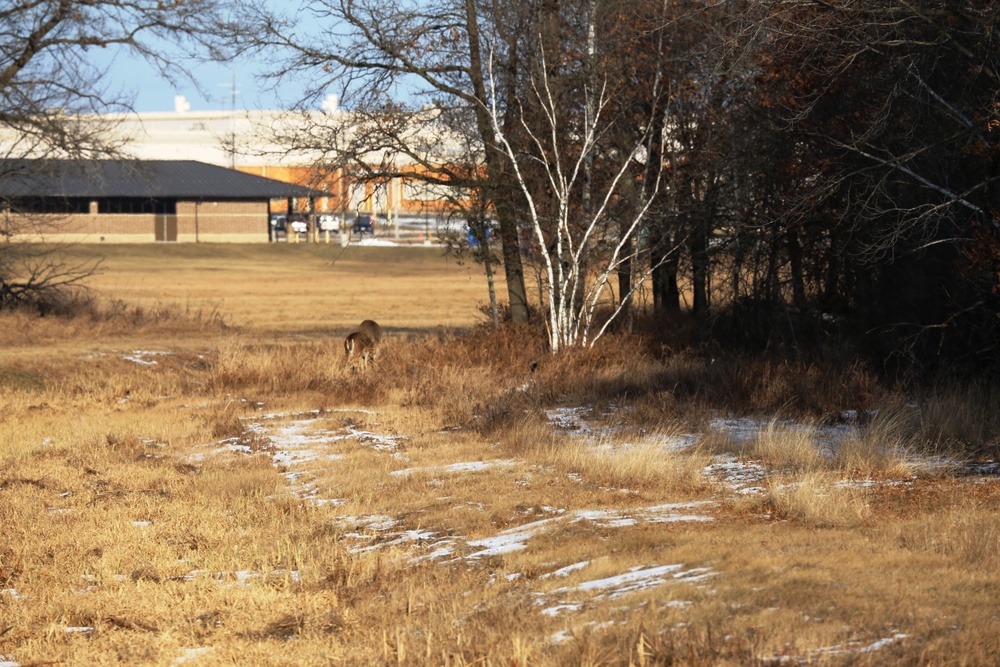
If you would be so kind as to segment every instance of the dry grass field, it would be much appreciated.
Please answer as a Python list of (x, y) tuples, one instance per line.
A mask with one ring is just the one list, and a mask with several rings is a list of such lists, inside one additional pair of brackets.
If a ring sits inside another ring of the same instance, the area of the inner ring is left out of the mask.
[[(610, 337), (595, 349), (548, 357), (537, 331), (487, 328), (477, 306), (487, 295), (478, 267), (457, 266), (432, 249), (177, 245), (83, 248), (105, 256), (102, 273), (92, 279), (98, 307), (71, 319), (0, 313), (0, 665), (994, 665), (1000, 652), (1000, 536), (996, 394), (966, 387), (909, 397), (883, 390), (860, 366), (836, 372), (803, 364), (709, 358), (635, 337)], [(352, 372), (345, 364), (341, 339), (364, 318), (377, 319), (388, 332), (373, 369)]]
[(417, 246), (390, 248), (281, 243), (232, 246), (202, 245), (78, 246), (74, 253), (103, 260), (103, 270), (88, 283), (106, 297), (151, 310), (168, 306), (188, 311), (223, 314), (227, 323), (263, 331), (288, 332), (324, 332), (351, 328), (375, 310), (398, 330), (467, 327), (483, 320), (476, 304), (488, 301), (487, 283), (480, 267), (441, 260), (441, 248)]

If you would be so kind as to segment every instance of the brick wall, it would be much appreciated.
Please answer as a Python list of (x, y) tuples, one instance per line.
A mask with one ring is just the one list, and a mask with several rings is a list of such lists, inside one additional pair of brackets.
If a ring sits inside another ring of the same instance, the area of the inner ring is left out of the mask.
[(16, 229), (15, 240), (36, 241), (42, 240), (76, 242), (151, 242), (155, 240), (154, 231), (154, 215), (91, 215), (85, 214), (63, 215), (39, 215), (23, 216), (12, 214), (10, 218), (11, 228)]
[[(14, 240), (27, 241), (41, 241), (133, 243), (156, 242), (157, 216), (150, 214), (98, 214), (92, 205), (90, 214), (21, 216), (14, 214), (10, 215), (10, 226), (18, 231)], [(176, 206), (177, 242), (268, 242), (268, 201), (242, 202), (188, 202), (178, 201)]]
[(178, 242), (198, 241), (209, 242), (268, 242), (268, 203), (264, 201), (244, 202), (222, 201), (206, 201), (200, 202), (178, 201), (176, 210), (177, 214)]

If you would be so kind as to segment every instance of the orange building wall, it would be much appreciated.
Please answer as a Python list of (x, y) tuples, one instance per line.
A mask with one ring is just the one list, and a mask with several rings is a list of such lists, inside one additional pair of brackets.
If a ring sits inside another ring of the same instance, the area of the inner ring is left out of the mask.
[[(407, 190), (404, 186), (406, 176), (393, 178), (387, 183), (379, 184), (353, 176), (350, 170), (340, 169), (328, 171), (306, 166), (284, 166), (258, 165), (254, 166), (238, 166), (238, 171), (316, 189), (329, 195), (317, 195), (315, 202), (315, 212), (334, 212), (353, 209), (351, 195), (355, 188), (364, 187), (363, 193), (355, 193), (353, 198), (365, 201), (359, 208), (363, 211), (388, 212), (373, 203), (376, 188), (387, 188), (390, 212), (395, 215), (414, 215), (447, 210), (450, 204), (446, 200), (435, 197), (427, 199), (409, 199), (404, 196)], [(272, 211), (287, 211), (285, 200), (276, 200), (272, 202)], [(297, 211), (307, 211), (308, 203), (304, 200), (297, 202)], [(426, 168), (413, 166), (410, 170), (414, 173), (418, 173)]]

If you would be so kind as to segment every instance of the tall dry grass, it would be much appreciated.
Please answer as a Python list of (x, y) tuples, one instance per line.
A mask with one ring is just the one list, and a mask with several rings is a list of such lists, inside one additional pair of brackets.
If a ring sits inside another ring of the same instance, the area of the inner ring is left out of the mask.
[(1000, 412), (995, 408), (1000, 402), (1000, 391), (995, 385), (978, 382), (959, 382), (939, 387), (918, 397), (913, 439), (923, 448), (945, 452), (966, 451), (982, 457), (996, 457), (1000, 445)]
[(1000, 563), (1000, 527), (997, 523), (994, 508), (986, 506), (983, 500), (976, 498), (974, 494), (966, 494), (946, 506), (946, 510), (937, 515), (919, 520), (906, 521), (896, 525), (887, 531), (893, 540), (902, 548), (917, 554), (938, 555), (954, 559), (968, 567), (979, 569), (995, 569)]
[[(531, 328), (390, 330), (384, 353), (368, 373), (347, 368), (336, 327), (287, 334), (195, 316), (177, 321), (128, 312), (99, 319), (35, 320), (1, 313), (0, 375), (0, 656), (21, 664), (485, 665), (644, 664), (992, 664), (997, 650), (997, 484), (942, 477), (897, 483), (895, 455), (926, 441), (979, 453), (992, 441), (984, 405), (968, 393), (969, 414), (960, 418), (962, 395), (892, 404), (861, 369), (849, 368), (837, 386), (835, 369), (714, 357), (662, 348), (651, 337), (615, 335), (595, 349), (548, 356), (541, 333)], [(703, 432), (713, 414), (759, 414), (780, 407), (780, 416), (754, 441), (717, 440), (720, 449), (767, 461), (776, 473), (766, 494), (750, 502), (707, 483), (702, 471), (714, 450), (665, 451), (665, 438)], [(818, 424), (843, 408), (881, 408), (849, 448), (817, 459), (816, 429), (788, 426), (783, 419)], [(593, 584), (670, 564), (708, 570), (704, 582), (673, 577), (617, 596)], [(272, 458), (283, 430), (306, 420), (325, 457), (295, 465)], [(586, 406), (591, 438), (557, 432), (546, 419), (546, 409)], [(648, 508), (695, 500), (704, 522), (638, 520)], [(472, 557), (473, 541), (515, 535), (520, 548)], [(258, 270), (306, 281), (285, 262)], [(127, 359), (135, 349), (161, 351), (144, 365)], [(491, 464), (480, 470), (447, 470), (455, 462)], [(287, 299), (260, 317), (278, 322)], [(843, 480), (861, 476), (880, 482), (863, 487)], [(190, 260), (212, 264), (215, 247)], [(592, 518), (611, 509), (620, 522)], [(375, 447), (388, 435), (394, 446)]]
[(908, 459), (913, 449), (907, 415), (892, 407), (886, 407), (878, 412), (870, 421), (844, 438), (836, 449), (833, 462), (842, 473), (853, 477), (868, 478), (888, 478), (893, 479), (908, 478), (914, 474), (914, 469)]
[(840, 483), (841, 478), (830, 473), (810, 472), (785, 481), (771, 480), (762, 503), (778, 518), (792, 520), (816, 527), (855, 527), (863, 525), (872, 518), (873, 512), (868, 489)]

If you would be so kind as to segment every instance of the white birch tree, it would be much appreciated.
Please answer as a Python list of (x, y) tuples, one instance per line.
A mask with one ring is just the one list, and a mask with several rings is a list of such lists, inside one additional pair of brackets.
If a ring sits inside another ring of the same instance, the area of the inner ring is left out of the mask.
[[(540, 255), (546, 328), (550, 350), (554, 353), (573, 346), (593, 346), (625, 310), (633, 293), (641, 286), (649, 271), (632, 281), (628, 294), (614, 295), (614, 281), (620, 268), (632, 262), (643, 248), (638, 238), (652, 203), (661, 188), (661, 165), (647, 165), (649, 133), (664, 124), (652, 122), (658, 107), (654, 104), (630, 142), (613, 146), (604, 142), (618, 123), (635, 123), (635, 117), (614, 109), (615, 90), (610, 83), (610, 74), (590, 74), (583, 88), (582, 118), (568, 120), (553, 91), (553, 81), (542, 53), (542, 66), (537, 68), (519, 105), (522, 110), (529, 104), (540, 111), (540, 122), (529, 123), (521, 112), (519, 128), (526, 141), (506, 130), (502, 121), (505, 112), (495, 94), (491, 94), (488, 110), (497, 142), (510, 163)], [(625, 216), (612, 216), (612, 206), (628, 196), (635, 200)], [(598, 185), (592, 174), (595, 162), (601, 162), (607, 177)], [(544, 183), (540, 189), (528, 172), (543, 174)], [(489, 70), (491, 91), (498, 90), (492, 66)], [(633, 187), (644, 177), (643, 187)]]

